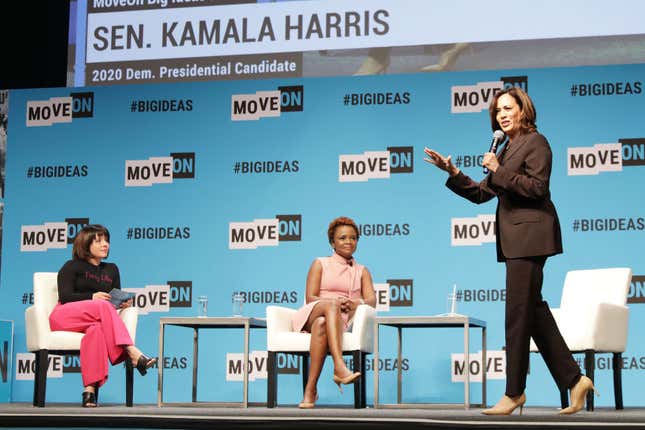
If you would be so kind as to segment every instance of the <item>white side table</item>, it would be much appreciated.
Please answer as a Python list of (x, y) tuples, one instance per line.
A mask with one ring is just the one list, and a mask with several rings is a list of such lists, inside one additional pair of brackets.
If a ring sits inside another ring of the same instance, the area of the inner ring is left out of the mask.
[[(409, 403), (402, 403), (402, 371), (401, 367), (402, 353), (402, 328), (419, 328), (464, 327), (464, 333), (465, 379), (464, 384), (464, 408), (469, 409), (471, 405), (470, 400), (470, 371), (468, 363), (469, 351), (469, 331), (471, 327), (482, 329), (482, 362), (486, 364), (486, 322), (478, 319), (463, 315), (448, 315), (444, 316), (382, 316), (376, 317), (374, 340), (375, 344), (374, 351), (374, 408), (414, 408), (434, 406), (439, 406), (439, 404)], [(379, 326), (397, 327), (398, 341), (397, 404), (379, 404), (379, 398)], [(482, 405), (472, 405), (486, 407), (486, 371), (482, 370)], [(441, 407), (450, 406), (442, 403)]]
[[(194, 332), (193, 335), (193, 367), (192, 390), (192, 402), (188, 405), (193, 405), (197, 403), (197, 382), (199, 329), (205, 329), (228, 328), (240, 328), (244, 329), (244, 352), (242, 369), (243, 369), (243, 402), (208, 402), (207, 406), (237, 406), (248, 407), (248, 369), (249, 345), (250, 329), (255, 328), (266, 328), (266, 320), (263, 318), (245, 317), (241, 316), (239, 317), (172, 317), (160, 318), (159, 348), (158, 381), (158, 396), (157, 405), (160, 407), (171, 403), (163, 401), (163, 364), (164, 342), (164, 332), (167, 325), (192, 328)], [(179, 404), (176, 402), (171, 402), (175, 405)]]

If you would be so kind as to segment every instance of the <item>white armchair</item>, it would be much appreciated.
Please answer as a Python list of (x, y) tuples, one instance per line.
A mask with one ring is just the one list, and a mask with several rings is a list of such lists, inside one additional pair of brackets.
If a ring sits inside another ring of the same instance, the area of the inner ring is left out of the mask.
[[(28, 351), (35, 353), (35, 366), (33, 406), (45, 407), (48, 360), (49, 353), (64, 355), (79, 355), (81, 340), (85, 334), (65, 331), (51, 331), (49, 321), (49, 316), (58, 301), (57, 272), (35, 272), (33, 278), (34, 304), (25, 310), (25, 326), (27, 347)], [(134, 306), (120, 311), (120, 316), (134, 342), (138, 318), (138, 311)], [(132, 406), (133, 400), (133, 367), (130, 360), (125, 360), (126, 372), (126, 406)]]
[[(571, 353), (585, 353), (585, 374), (594, 381), (595, 353), (612, 353), (615, 405), (617, 409), (623, 409), (621, 367), (622, 369), (622, 352), (626, 350), (629, 311), (626, 302), (632, 275), (631, 268), (608, 268), (604, 269), (580, 270), (569, 271), (565, 278), (560, 307), (551, 310), (560, 331)], [(593, 392), (589, 392), (587, 398), (587, 410), (593, 411)], [(567, 394), (565, 390), (561, 395), (563, 408), (568, 405)], [(532, 338), (529, 349), (533, 352), (539, 352)]]
[[(277, 407), (277, 354), (281, 353), (297, 355), (302, 357), (302, 367), (303, 391), (308, 377), (308, 361), (311, 335), (308, 333), (294, 332), (291, 323), (291, 317), (297, 310), (278, 306), (268, 306), (266, 310), (267, 324), (267, 344), (268, 358), (267, 371), (268, 375), (267, 390), (267, 407), (272, 408)], [(374, 345), (375, 309), (368, 305), (359, 305), (356, 310), (351, 329), (343, 334), (342, 348), (344, 354), (353, 356), (353, 371), (361, 371), (361, 376), (354, 384), (354, 408), (366, 408), (366, 368), (365, 363), (366, 355), (373, 352)]]

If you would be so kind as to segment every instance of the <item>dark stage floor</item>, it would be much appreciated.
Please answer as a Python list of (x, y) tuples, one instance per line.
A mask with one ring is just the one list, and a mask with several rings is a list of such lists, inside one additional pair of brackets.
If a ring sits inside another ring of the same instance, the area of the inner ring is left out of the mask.
[(224, 430), (239, 429), (334, 429), (347, 428), (377, 430), (382, 429), (515, 429), (572, 429), (576, 428), (613, 429), (622, 428), (645, 429), (645, 408), (629, 408), (619, 411), (609, 408), (599, 408), (592, 412), (583, 411), (572, 416), (559, 416), (557, 408), (531, 407), (525, 408), (523, 414), (498, 417), (483, 416), (478, 408), (467, 410), (454, 408), (446, 409), (356, 409), (320, 406), (312, 410), (300, 410), (293, 406), (284, 406), (273, 409), (262, 407), (239, 408), (211, 407), (203, 405), (186, 407), (146, 405), (140, 405), (130, 408), (119, 405), (102, 405), (96, 409), (84, 409), (77, 405), (51, 403), (45, 408), (35, 408), (25, 403), (0, 404), (0, 428), (39, 427), (70, 428), (74, 427), (97, 428), (123, 428), (220, 429)]

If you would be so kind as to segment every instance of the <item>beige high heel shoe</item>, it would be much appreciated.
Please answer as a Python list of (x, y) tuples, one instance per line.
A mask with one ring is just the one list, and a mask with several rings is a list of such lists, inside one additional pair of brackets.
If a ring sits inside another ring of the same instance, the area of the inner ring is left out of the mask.
[(505, 395), (500, 400), (494, 407), (487, 409), (483, 410), (481, 414), (490, 415), (508, 415), (512, 414), (515, 409), (519, 407), (519, 415), (522, 415), (523, 407), (526, 401), (526, 397), (524, 393), (520, 394), (522, 395), (513, 398)]
[(588, 391), (593, 390), (596, 395), (599, 396), (599, 394), (596, 390), (591, 379), (583, 375), (578, 381), (570, 390), (570, 397), (571, 405), (568, 407), (561, 410), (558, 414), (574, 414), (583, 409), (586, 397)]
[(448, 70), (452, 69), (457, 60), (458, 57), (461, 52), (471, 45), (468, 43), (457, 43), (452, 47), (446, 51), (441, 54), (438, 64), (434, 64), (425, 66), (420, 69), (421, 71), (426, 72), (436, 72)]
[(314, 402), (300, 402), (298, 406), (299, 409), (313, 409), (315, 405), (315, 403), (318, 399), (318, 395), (316, 395)]
[(368, 56), (359, 68), (354, 74), (354, 76), (384, 74), (389, 66), (390, 64), (390, 48), (370, 48), (368, 52)]
[(341, 384), (345, 384), (345, 385), (353, 383), (361, 376), (361, 372), (355, 372), (343, 378), (341, 378), (334, 374), (333, 379), (333, 380), (338, 386), (341, 393), (343, 392), (343, 390)]

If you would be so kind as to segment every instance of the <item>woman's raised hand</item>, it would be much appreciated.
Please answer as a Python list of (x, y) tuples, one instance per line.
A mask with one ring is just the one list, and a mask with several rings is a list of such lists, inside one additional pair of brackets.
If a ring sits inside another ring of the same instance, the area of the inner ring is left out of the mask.
[(459, 173), (459, 169), (453, 165), (451, 160), (451, 156), (445, 157), (439, 153), (426, 147), (425, 146), (424, 151), (428, 158), (424, 158), (425, 161), (434, 165), (450, 174), (451, 177)]

